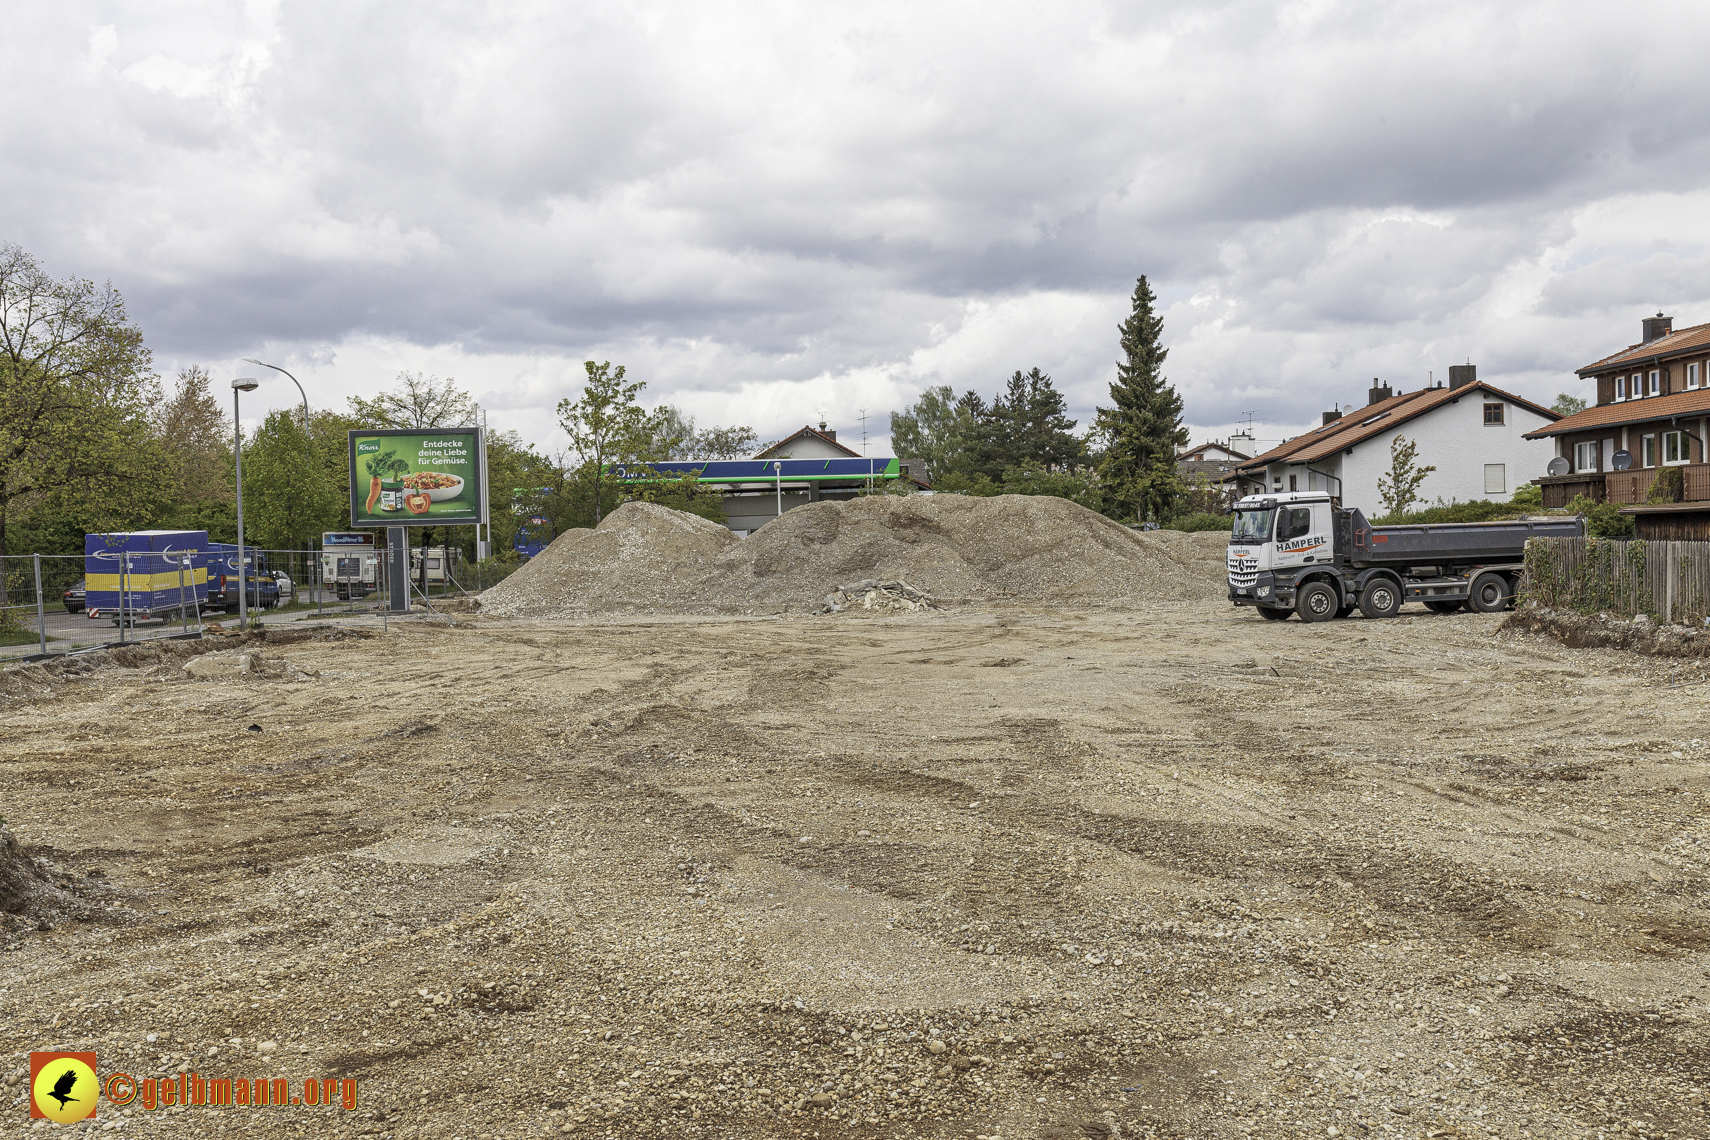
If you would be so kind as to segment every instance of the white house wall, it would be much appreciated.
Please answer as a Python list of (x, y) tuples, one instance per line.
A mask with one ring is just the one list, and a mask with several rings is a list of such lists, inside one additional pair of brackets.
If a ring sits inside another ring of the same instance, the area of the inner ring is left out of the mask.
[[(1498, 427), (1483, 424), (1484, 404), (1498, 399), (1479, 389), (1354, 445), (1351, 456), (1346, 449), (1309, 466), (1340, 478), (1343, 505), (1359, 508), (1372, 518), (1385, 512), (1377, 482), (1390, 471), (1390, 443), (1398, 432), (1418, 444), (1415, 464), (1437, 468), (1425, 478), (1418, 491), (1425, 503), (1414, 503), (1414, 509), (1442, 501), (1504, 500), (1529, 481), (1547, 474), (1547, 464), (1555, 454), (1554, 439), (1527, 441), (1521, 436), (1552, 421), (1505, 399), (1504, 423)], [(1268, 465), (1269, 489), (1289, 491), (1289, 477), (1294, 475), (1298, 491), (1322, 489), (1337, 493), (1336, 482), (1313, 476), (1306, 465), (1291, 465), (1284, 461)], [(1485, 464), (1504, 464), (1505, 488), (1501, 493), (1485, 493)]]
[[(1424, 503), (1414, 503), (1414, 510), (1443, 501), (1504, 500), (1512, 496), (1516, 488), (1547, 474), (1547, 464), (1555, 454), (1551, 440), (1523, 440), (1523, 434), (1553, 422), (1505, 399), (1504, 424), (1497, 426), (1483, 424), (1484, 404), (1497, 399), (1476, 389), (1469, 395), (1355, 445), (1353, 457), (1343, 456), (1346, 474), (1345, 505), (1357, 506), (1370, 516), (1385, 513), (1377, 481), (1390, 472), (1390, 443), (1398, 432), (1418, 444), (1415, 464), (1435, 466), (1417, 490)], [(1485, 464), (1504, 464), (1505, 491), (1485, 492)]]

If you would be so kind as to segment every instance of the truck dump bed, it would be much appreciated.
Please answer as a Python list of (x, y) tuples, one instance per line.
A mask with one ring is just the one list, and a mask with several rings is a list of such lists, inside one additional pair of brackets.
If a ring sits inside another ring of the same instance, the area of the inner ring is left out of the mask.
[(1578, 518), (1471, 523), (1428, 524), (1372, 527), (1358, 510), (1354, 510), (1351, 561), (1356, 566), (1390, 565), (1397, 566), (1453, 563), (1493, 563), (1522, 561), (1526, 541), (1533, 537), (1583, 537), (1583, 520)]

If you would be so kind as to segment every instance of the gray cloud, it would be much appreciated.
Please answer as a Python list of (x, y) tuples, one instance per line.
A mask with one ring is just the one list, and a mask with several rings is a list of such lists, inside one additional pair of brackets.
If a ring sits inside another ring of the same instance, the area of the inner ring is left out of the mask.
[(1119, 320), (1135, 275), (1149, 273), (1166, 303), (1171, 368), (1194, 423), (1213, 430), (1254, 409), (1275, 425), (1303, 424), (1382, 374), (1410, 386), (1468, 356), (1540, 399), (1574, 383), (1566, 372), (1629, 339), (1640, 308), (1677, 306), (1683, 321), (1710, 317), (1702, 260), (1709, 117), (1696, 49), (1709, 20), (1697, 6), (1274, 3), (1075, 4), (1009, 11), (976, 5), (441, 5), (317, 3), (207, 7), (89, 1), (28, 7), (14, 39), (31, 45), (0, 78), (8, 106), (0, 166), (10, 190), (5, 232), (62, 272), (115, 280), (164, 361), (222, 361), (266, 349), (305, 362), (319, 400), (388, 382), (391, 364), (473, 375), (537, 439), (588, 355), (647, 367), (651, 395), (697, 403), (703, 419), (774, 415), (776, 426), (898, 405), (927, 382), (993, 388), (1009, 370), (1037, 365), (1055, 374), (1085, 419), (1109, 380)]

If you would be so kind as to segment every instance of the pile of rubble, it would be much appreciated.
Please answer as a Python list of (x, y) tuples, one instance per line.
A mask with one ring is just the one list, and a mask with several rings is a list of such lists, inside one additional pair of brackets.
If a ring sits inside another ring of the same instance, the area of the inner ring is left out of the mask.
[(1046, 496), (878, 495), (847, 501), (821, 501), (790, 510), (743, 539), (714, 521), (639, 502), (623, 504), (593, 529), (569, 530), (503, 582), (481, 594), (479, 612), (504, 618), (609, 614), (764, 614), (834, 612), (822, 598), (825, 585), (870, 576), (881, 585), (906, 582), (911, 590), (866, 600), (867, 588), (857, 591), (865, 608), (907, 609), (902, 602), (1016, 601), (1060, 606), (1167, 606), (1223, 601), (1226, 594), (1226, 533), (1138, 532), (1065, 499)]
[(858, 605), (860, 609), (904, 612), (941, 611), (946, 608), (924, 592), (901, 580), (864, 579), (856, 582), (840, 585), (823, 599), (823, 607), (811, 611), (814, 616), (836, 613)]

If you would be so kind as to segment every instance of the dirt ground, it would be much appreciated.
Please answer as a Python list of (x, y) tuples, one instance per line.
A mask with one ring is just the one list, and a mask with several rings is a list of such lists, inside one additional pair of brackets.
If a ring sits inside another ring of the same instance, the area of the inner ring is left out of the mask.
[(11, 1131), (28, 1123), (22, 1068), (31, 1049), (97, 1050), (102, 1075), (288, 1078), (357, 1078), (358, 1107), (101, 1107), (97, 1127), (145, 1136), (614, 1137), (1699, 1137), (1710, 1135), (1708, 720), (1701, 664), (1565, 646), (1473, 614), (1303, 625), (1199, 603), (1100, 613), (980, 606), (922, 615), (412, 623), (383, 635), (269, 640), (244, 674), (227, 651), (185, 675), (185, 648), (57, 674), (7, 672), (0, 688), (0, 814), (46, 878), (0, 936), (0, 1064)]

